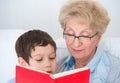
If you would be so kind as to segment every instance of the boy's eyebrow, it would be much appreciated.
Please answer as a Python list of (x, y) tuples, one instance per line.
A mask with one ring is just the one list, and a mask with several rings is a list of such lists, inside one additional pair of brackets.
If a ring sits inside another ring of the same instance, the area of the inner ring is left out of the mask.
[[(54, 54), (56, 55), (56, 51), (52, 51), (54, 52), (49, 53), (49, 55)], [(37, 54), (36, 54), (30, 57), (41, 55), (43, 55), (39, 53)]]
[(39, 53), (39, 54), (32, 55), (31, 58), (34, 58), (38, 56), (41, 57), (42, 54)]
[(56, 52), (54, 51), (52, 52), (48, 55), (55, 54), (56, 56)]

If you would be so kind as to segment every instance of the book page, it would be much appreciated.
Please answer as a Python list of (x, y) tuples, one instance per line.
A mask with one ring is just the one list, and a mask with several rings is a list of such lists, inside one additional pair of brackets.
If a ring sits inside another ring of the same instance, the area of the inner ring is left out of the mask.
[(82, 68), (80, 68), (76, 69), (63, 72), (52, 75), (53, 80), (54, 79), (57, 78), (68, 75), (72, 74), (86, 70), (90, 69), (86, 67)]

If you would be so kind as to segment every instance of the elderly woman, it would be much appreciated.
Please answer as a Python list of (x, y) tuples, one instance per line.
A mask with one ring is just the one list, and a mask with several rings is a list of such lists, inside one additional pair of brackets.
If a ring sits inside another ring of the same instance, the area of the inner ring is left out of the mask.
[[(111, 56), (104, 52), (100, 46), (98, 45), (101, 39), (103, 34), (106, 30), (107, 26), (109, 23), (110, 19), (107, 12), (105, 8), (95, 1), (89, 0), (70, 0), (69, 2), (64, 5), (61, 9), (60, 13), (59, 18), (60, 23), (63, 29), (63, 32), (64, 38), (66, 42), (67, 48), (70, 54), (70, 56), (63, 60), (61, 65), (58, 60), (57, 71), (57, 72), (61, 72), (84, 67), (89, 67), (90, 69), (90, 83), (115, 83), (116, 80), (116, 83), (117, 83), (118, 75), (120, 79), (120, 72), (114, 71), (114, 72), (111, 70), (115, 70), (112, 67), (113, 63), (113, 56), (111, 60)], [(114, 60), (116, 63), (119, 63), (119, 61), (117, 62), (116, 57)], [(61, 57), (63, 57), (62, 54)]]

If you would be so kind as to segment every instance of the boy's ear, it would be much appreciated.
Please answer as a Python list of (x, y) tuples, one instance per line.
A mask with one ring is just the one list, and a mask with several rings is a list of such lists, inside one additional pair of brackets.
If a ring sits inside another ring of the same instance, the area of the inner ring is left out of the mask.
[(28, 64), (22, 57), (18, 57), (18, 64), (19, 64), (23, 66), (28, 66)]

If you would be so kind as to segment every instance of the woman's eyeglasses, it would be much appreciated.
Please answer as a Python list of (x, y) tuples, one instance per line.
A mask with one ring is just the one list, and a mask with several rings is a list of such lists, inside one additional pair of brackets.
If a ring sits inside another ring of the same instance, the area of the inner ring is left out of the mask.
[(63, 33), (64, 37), (65, 35), (66, 40), (70, 40), (68, 41), (73, 42), (76, 38), (82, 42), (90, 42), (91, 38), (92, 38), (98, 34), (98, 33), (97, 31), (94, 35), (90, 36), (86, 36), (82, 35), (80, 36), (76, 36), (76, 35), (64, 32)]

